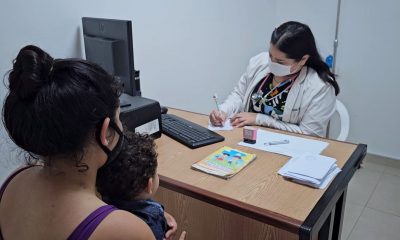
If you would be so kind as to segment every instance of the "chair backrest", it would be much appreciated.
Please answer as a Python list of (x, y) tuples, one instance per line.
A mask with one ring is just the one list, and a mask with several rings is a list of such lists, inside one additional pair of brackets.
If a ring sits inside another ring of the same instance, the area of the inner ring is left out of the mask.
[(341, 101), (337, 100), (336, 101), (336, 112), (338, 113), (340, 120), (340, 131), (338, 136), (336, 139), (341, 141), (345, 141), (347, 138), (349, 133), (350, 123), (350, 119), (349, 114), (347, 109)]

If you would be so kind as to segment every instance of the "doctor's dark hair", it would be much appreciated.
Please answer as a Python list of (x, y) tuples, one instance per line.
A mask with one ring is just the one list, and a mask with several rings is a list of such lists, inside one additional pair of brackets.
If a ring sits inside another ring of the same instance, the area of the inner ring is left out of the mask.
[(153, 138), (148, 135), (144, 135), (127, 131), (125, 134), (125, 139), (122, 151), (120, 153), (117, 158), (104, 168), (100, 168), (97, 175), (96, 186), (104, 201), (109, 204), (114, 204), (114, 201), (125, 200), (133, 200), (144, 191), (148, 184), (149, 178), (154, 177), (156, 173), (157, 165), (157, 155)]
[(119, 105), (119, 97), (121, 88), (116, 80), (98, 65), (79, 59), (54, 59), (47, 53), (38, 47), (30, 45), (21, 49), (13, 63), (13, 66), (8, 75), (8, 94), (5, 99), (3, 109), (3, 121), (7, 131), (12, 140), (29, 154), (28, 160), (37, 160), (39, 156), (45, 157), (41, 159), (48, 166), (54, 157), (68, 157), (75, 161), (75, 166), (88, 169), (86, 164), (80, 162), (84, 155), (84, 149), (91, 141), (95, 142), (95, 131), (107, 116), (114, 120), (116, 111)]
[(333, 86), (335, 90), (335, 94), (338, 95), (340, 91), (339, 86), (336, 80), (335, 76), (330, 70), (328, 66), (322, 59), (317, 49), (315, 39), (310, 29), (307, 25), (298, 22), (292, 21), (284, 23), (274, 30), (271, 36), (271, 43), (278, 49), (282, 52), (285, 53), (288, 58), (300, 61), (303, 56), (308, 54), (310, 56), (305, 65), (314, 69), (318, 74), (322, 80), (329, 83)]

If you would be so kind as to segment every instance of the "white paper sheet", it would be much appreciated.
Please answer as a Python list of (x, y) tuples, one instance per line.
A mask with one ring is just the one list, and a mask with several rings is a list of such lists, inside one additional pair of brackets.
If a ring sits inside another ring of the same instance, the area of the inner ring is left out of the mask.
[(208, 129), (212, 131), (229, 131), (233, 129), (233, 127), (231, 125), (230, 118), (227, 118), (223, 125), (224, 126), (213, 126), (209, 121)]
[[(238, 145), (249, 147), (257, 149), (271, 152), (293, 157), (301, 155), (304, 153), (319, 154), (328, 146), (328, 143), (326, 142), (299, 137), (288, 135), (272, 132), (266, 130), (258, 129), (257, 134), (257, 140), (255, 144), (243, 143), (245, 142), (239, 142)], [(264, 144), (273, 141), (281, 141), (284, 140), (289, 140), (289, 144), (268, 145)]]

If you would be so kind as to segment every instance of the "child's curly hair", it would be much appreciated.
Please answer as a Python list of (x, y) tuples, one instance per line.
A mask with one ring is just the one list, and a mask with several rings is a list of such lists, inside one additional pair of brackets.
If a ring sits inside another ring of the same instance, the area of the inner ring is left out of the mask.
[(98, 170), (96, 183), (98, 192), (99, 192), (105, 201), (113, 199), (124, 200), (132, 200), (140, 194), (147, 186), (149, 178), (154, 177), (156, 173), (157, 163), (157, 155), (154, 141), (151, 136), (133, 133), (128, 131), (124, 133), (126, 139), (122, 150), (118, 157), (106, 167)]

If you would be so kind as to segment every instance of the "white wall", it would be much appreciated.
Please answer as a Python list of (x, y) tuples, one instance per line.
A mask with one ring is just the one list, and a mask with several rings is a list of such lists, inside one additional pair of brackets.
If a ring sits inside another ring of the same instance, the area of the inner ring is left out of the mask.
[[(80, 1), (76, 0), (62, 1), (43, 0), (39, 1), (0, 0), (0, 75), (3, 76), (6, 71), (11, 68), (11, 62), (21, 47), (27, 44), (36, 44), (56, 57), (83, 57), (81, 22), (82, 16), (122, 19), (130, 19), (133, 23), (133, 31), (135, 62), (136, 68), (141, 70), (141, 82), (143, 96), (156, 99), (162, 104), (205, 113), (210, 111), (214, 106), (211, 96), (216, 92), (223, 98), (229, 93), (245, 68), (250, 57), (266, 49), (269, 36), (273, 26), (275, 1), (254, 0), (250, 3), (245, 0), (194, 1), (174, 0), (165, 1), (161, 0), (155, 1), (123, 0), (117, 1), (95, 0)], [(6, 162), (10, 157), (4, 157), (0, 162), (0, 182), (8, 170), (4, 171), (6, 164), (8, 169), (14, 166), (15, 162)], [(1, 155), (8, 153), (12, 145), (3, 143), (7, 138), (2, 125), (1, 129)], [(5, 89), (1, 86), (0, 91), (3, 100)]]
[[(342, 0), (339, 29), (336, 71), (341, 92), (338, 97), (346, 106), (350, 113), (351, 124), (348, 141), (368, 144), (368, 152), (400, 160), (400, 143), (399, 139), (400, 133), (400, 108), (396, 106), (400, 101), (400, 95), (398, 91), (400, 87), (400, 77), (396, 70), (400, 53), (400, 31), (398, 25), (400, 18), (400, 1), (392, 0), (375, 1), (371, 0), (356, 0), (348, 1)], [(333, 43), (335, 31), (337, 0), (306, 0), (302, 1), (284, 0), (277, 0), (276, 5), (276, 18), (277, 24), (290, 19), (297, 20), (309, 24), (315, 35), (318, 47), (323, 58), (333, 53)], [(332, 123), (334, 133), (337, 128), (337, 123)]]
[[(329, 51), (334, 30), (332, 22), (336, 13), (336, 1), (306, 0), (301, 2), (285, 0), (187, 1), (182, 0), (156, 1), (122, 0), (118, 1), (92, 0), (80, 1), (76, 0), (64, 1), (43, 0), (39, 1), (0, 0), (0, 73), (1, 77), (11, 66), (11, 61), (21, 47), (27, 44), (36, 44), (45, 49), (55, 57), (81, 57), (83, 52), (81, 29), (81, 17), (85, 16), (124, 19), (129, 19), (133, 21), (135, 64), (141, 71), (143, 95), (158, 100), (162, 104), (203, 113), (208, 113), (214, 106), (210, 96), (217, 92), (222, 100), (237, 82), (250, 57), (266, 49), (273, 28), (283, 20), (298, 19), (307, 22), (313, 30), (324, 57)], [(337, 70), (342, 91), (339, 97), (351, 111), (351, 124), (350, 141), (367, 143), (371, 152), (400, 159), (400, 149), (398, 144), (400, 112), (395, 104), (400, 100), (396, 90), (400, 88), (396, 70), (399, 36), (399, 32), (395, 25), (400, 20), (399, 9), (399, 2), (395, 0), (369, 1), (343, 1), (342, 8), (337, 65)], [(6, 143), (7, 138), (1, 125), (0, 153), (2, 157), (0, 164), (0, 182), (5, 168), (15, 165), (15, 160), (6, 162), (9, 154), (17, 154), (12, 144)], [(1, 100), (6, 89), (0, 87)], [(374, 96), (382, 91), (378, 98)]]
[(286, 0), (277, 0), (275, 13), (276, 15), (275, 21), (277, 26), (286, 21), (298, 21), (307, 24), (311, 29), (314, 35), (317, 45), (317, 47), (324, 61), (328, 55), (333, 55), (333, 44), (335, 35), (336, 17), (336, 12), (338, 1), (336, 0), (304, 0), (300, 1)]
[(339, 32), (339, 42), (337, 60), (337, 72), (342, 91), (339, 97), (350, 110), (351, 124), (349, 141), (368, 143), (368, 152), (393, 158), (400, 159), (400, 109), (398, 105), (400, 101), (400, 77), (399, 73), (400, 37), (399, 23), (400, 19), (400, 1), (394, 0), (384, 0), (380, 1), (368, 0), (354, 0), (350, 1), (342, 1), (342, 8)]
[[(12, 58), (21, 46), (28, 43), (38, 44), (56, 57), (81, 56), (82, 48), (80, 28), (82, 16), (128, 19), (133, 20), (135, 67), (141, 70), (143, 95), (157, 99), (163, 104), (207, 113), (213, 106), (211, 95), (217, 91), (222, 98), (227, 95), (245, 68), (249, 57), (267, 48), (267, 37), (272, 29), (274, 1), (256, 0), (249, 4), (246, 0), (231, 1), (227, 0), (219, 1), (127, 1), (129, 0), (114, 2), (101, 0), (97, 1), (64, 1), (60, 4), (54, 1), (28, 2), (19, 0), (15, 1), (8, 0), (5, 8), (1, 8), (2, 23), (6, 37), (1, 39), (6, 51), (1, 60), (7, 68)], [(21, 21), (22, 17), (28, 20)]]

